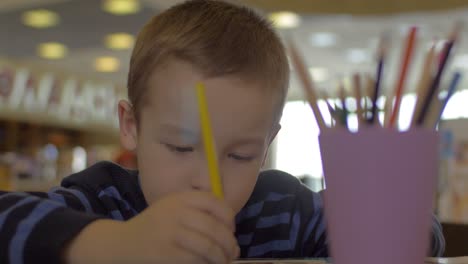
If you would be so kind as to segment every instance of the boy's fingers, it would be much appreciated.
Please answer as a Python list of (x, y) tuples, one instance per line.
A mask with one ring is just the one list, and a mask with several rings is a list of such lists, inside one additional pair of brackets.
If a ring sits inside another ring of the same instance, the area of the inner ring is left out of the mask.
[(211, 215), (199, 210), (193, 209), (189, 209), (190, 211), (185, 214), (189, 217), (185, 217), (181, 220), (184, 227), (195, 231), (205, 236), (212, 240), (223, 248), (225, 255), (230, 259), (236, 258), (237, 250), (237, 242), (233, 234), (233, 232)]
[(225, 202), (215, 197), (213, 194), (204, 192), (191, 192), (187, 193), (185, 201), (189, 206), (199, 210), (205, 211), (211, 214), (233, 231), (235, 230), (235, 222), (234, 224), (235, 213)]
[(229, 262), (228, 258), (225, 254), (223, 249), (217, 243), (205, 236), (199, 233), (188, 228), (181, 228), (176, 238), (176, 242), (182, 249), (190, 252), (195, 255), (198, 259), (202, 259), (208, 263), (213, 264), (224, 264)]

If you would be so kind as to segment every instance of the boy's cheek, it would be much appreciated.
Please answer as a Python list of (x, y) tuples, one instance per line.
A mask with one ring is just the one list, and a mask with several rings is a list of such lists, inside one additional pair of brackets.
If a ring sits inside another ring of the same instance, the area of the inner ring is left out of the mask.
[(224, 187), (226, 195), (227, 202), (228, 202), (234, 211), (239, 212), (243, 207), (250, 197), (252, 193), (256, 183), (258, 176), (258, 171), (254, 172), (251, 171), (247, 173), (241, 174), (243, 173), (237, 173), (228, 178), (224, 180)]
[(147, 203), (150, 205), (153, 204), (163, 197), (168, 195), (172, 193), (178, 192), (182, 190), (187, 188), (185, 181), (182, 179), (178, 179), (177, 175), (168, 171), (158, 169), (157, 167), (150, 166), (145, 169), (140, 170), (140, 182), (142, 191)]

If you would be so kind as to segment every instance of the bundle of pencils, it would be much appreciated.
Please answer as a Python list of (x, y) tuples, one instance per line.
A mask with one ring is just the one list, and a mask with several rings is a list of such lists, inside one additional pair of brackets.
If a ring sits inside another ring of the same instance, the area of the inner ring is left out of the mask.
[[(359, 129), (372, 126), (381, 126), (392, 129), (398, 129), (397, 123), (400, 112), (400, 108), (405, 90), (405, 86), (409, 70), (414, 56), (418, 32), (417, 27), (411, 27), (405, 40), (401, 62), (394, 90), (387, 94), (384, 109), (378, 109), (378, 99), (383, 96), (382, 90), (385, 64), (388, 51), (388, 36), (381, 37), (377, 55), (377, 69), (374, 77), (368, 76), (363, 80), (359, 74), (354, 74), (352, 80), (353, 92), (352, 96), (356, 102), (356, 112)], [(447, 103), (455, 92), (462, 76), (461, 72), (455, 72), (443, 98), (439, 98), (442, 77), (446, 69), (455, 44), (459, 38), (461, 24), (457, 23), (445, 42), (441, 51), (437, 54), (435, 41), (426, 53), (418, 82), (416, 88), (416, 102), (411, 121), (410, 128), (421, 127), (432, 129), (436, 128)], [(319, 92), (316, 87), (299, 52), (292, 41), (289, 42), (289, 48), (292, 61), (305, 93), (307, 100), (311, 107), (319, 128), (322, 131), (335, 127), (347, 127), (349, 113), (346, 101), (347, 96), (343, 85), (340, 82), (338, 95), (341, 106), (333, 105), (325, 98), (329, 113), (332, 118), (330, 125), (327, 125), (318, 106)], [(383, 122), (379, 117), (379, 112), (383, 112)]]

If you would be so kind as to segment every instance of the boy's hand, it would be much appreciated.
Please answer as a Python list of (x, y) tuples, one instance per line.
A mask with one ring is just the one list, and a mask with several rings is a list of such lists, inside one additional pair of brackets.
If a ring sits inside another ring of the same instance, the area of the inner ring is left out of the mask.
[(239, 253), (237, 242), (233, 234), (235, 228), (234, 219), (235, 213), (226, 204), (209, 193), (199, 192), (185, 192), (172, 195), (163, 198), (132, 219), (126, 222), (119, 222), (107, 220), (99, 220), (85, 228), (70, 244), (64, 254), (68, 263), (89, 263), (97, 261), (101, 263), (208, 263), (216, 264), (227, 263), (238, 257)]

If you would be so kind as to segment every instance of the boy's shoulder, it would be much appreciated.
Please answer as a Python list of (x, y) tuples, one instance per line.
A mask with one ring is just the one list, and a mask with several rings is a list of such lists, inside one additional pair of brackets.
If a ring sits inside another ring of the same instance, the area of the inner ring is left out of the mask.
[(269, 170), (260, 172), (255, 188), (250, 198), (236, 216), (236, 233), (241, 249), (241, 256), (259, 258), (282, 258), (319, 256), (317, 252), (326, 247), (319, 244), (323, 242), (324, 224), (323, 225), (321, 195), (314, 192), (303, 184), (299, 179), (285, 172), (276, 170)]
[(283, 200), (284, 198), (288, 198), (288, 200), (307, 199), (317, 199), (319, 195), (307, 187), (297, 178), (286, 172), (278, 170), (267, 170), (260, 172), (256, 185), (248, 202), (249, 204), (262, 201), (274, 201)]
[(108, 161), (100, 161), (89, 167), (79, 172), (72, 174), (67, 177), (61, 182), (64, 187), (70, 187), (74, 185), (84, 185), (91, 188), (95, 188), (97, 187), (104, 188), (108, 185), (120, 185), (122, 182), (126, 185), (130, 183), (134, 183), (138, 184), (138, 177), (136, 171), (129, 170), (122, 167), (112, 162)]
[(98, 198), (104, 195), (116, 198), (119, 200), (124, 200), (134, 205), (135, 209), (139, 211), (143, 210), (147, 205), (139, 184), (138, 171), (124, 168), (110, 161), (101, 161), (89, 167), (82, 171), (73, 174), (63, 179), (61, 186), (67, 188), (78, 188), (89, 193), (91, 193)]
[(258, 177), (257, 183), (254, 191), (259, 192), (269, 192), (288, 193), (292, 193), (296, 192), (298, 188), (302, 187), (300, 180), (288, 173), (280, 170), (264, 170), (266, 171), (261, 171)]

